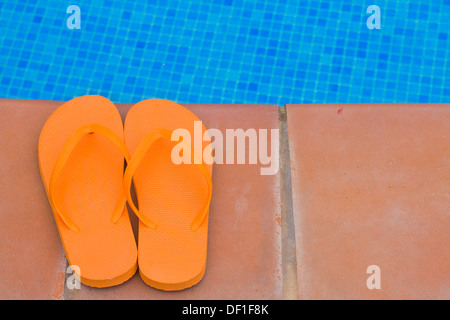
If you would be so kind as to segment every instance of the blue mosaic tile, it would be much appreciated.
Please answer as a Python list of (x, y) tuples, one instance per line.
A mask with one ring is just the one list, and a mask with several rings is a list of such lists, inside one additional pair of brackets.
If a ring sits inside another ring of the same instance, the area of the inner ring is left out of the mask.
[[(373, 1), (381, 10), (381, 29), (369, 30), (366, 25), (368, 4), (356, 0), (330, 1), (281, 0), (277, 1), (218, 0), (214, 1), (153, 1), (141, 2), (120, 0), (86, 1), (4, 1), (0, 2), (0, 98), (67, 100), (84, 94), (100, 94), (116, 102), (136, 102), (149, 98), (162, 98), (179, 102), (202, 103), (266, 103), (282, 105), (288, 103), (428, 102), (450, 102), (450, 0), (425, 1)], [(70, 4), (81, 8), (81, 29), (68, 29), (65, 22), (70, 15), (66, 11)]]

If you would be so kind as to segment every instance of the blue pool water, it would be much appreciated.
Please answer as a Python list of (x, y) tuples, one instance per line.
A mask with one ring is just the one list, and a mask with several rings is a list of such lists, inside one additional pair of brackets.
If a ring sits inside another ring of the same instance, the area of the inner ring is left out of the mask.
[[(387, 1), (375, 0), (316, 1), (292, 0), (264, 1), (260, 0), (170, 1), (81, 0), (61, 1), (21, 1), (1, 0), (0, 5), (0, 98), (67, 100), (84, 94), (100, 94), (116, 102), (133, 102), (156, 97), (180, 102), (203, 103), (268, 103), (273, 104), (302, 103), (417, 102), (450, 102), (450, 0)], [(366, 24), (369, 15), (366, 10), (370, 4), (381, 8), (381, 29), (368, 30)], [(69, 5), (78, 5), (81, 11), (81, 29), (67, 29), (66, 22), (70, 15), (66, 10)]]

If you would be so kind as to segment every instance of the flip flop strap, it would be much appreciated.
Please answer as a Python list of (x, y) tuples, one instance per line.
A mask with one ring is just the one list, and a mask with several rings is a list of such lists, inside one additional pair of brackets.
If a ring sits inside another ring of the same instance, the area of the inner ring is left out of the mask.
[[(134, 152), (126, 168), (124, 176), (124, 185), (126, 197), (131, 208), (135, 213), (143, 224), (153, 229), (156, 229), (156, 224), (142, 214), (140, 212), (136, 207), (131, 197), (130, 190), (133, 176), (151, 146), (158, 140), (162, 138), (172, 141), (172, 131), (167, 129), (155, 129), (145, 136), (141, 141)], [(191, 144), (183, 139), (180, 143), (181, 143), (184, 151), (186, 148), (191, 149), (191, 153), (194, 157), (194, 162), (197, 166), (207, 182), (208, 190), (207, 200), (201, 211), (199, 213), (194, 219), (191, 225), (191, 230), (196, 231), (206, 219), (212, 195), (212, 182), (210, 174), (207, 168), (203, 163), (202, 158), (197, 155)]]
[[(129, 161), (130, 157), (129, 153), (124, 143), (120, 137), (110, 129), (98, 124), (88, 124), (80, 127), (73, 132), (66, 141), (62, 148), (61, 152), (59, 154), (50, 177), (49, 190), (49, 201), (53, 209), (58, 215), (69, 229), (78, 233), (79, 229), (78, 226), (58, 208), (55, 198), (54, 192), (56, 188), (56, 184), (72, 152), (84, 136), (88, 134), (99, 134), (106, 138), (120, 150), (127, 162)], [(126, 198), (123, 193), (119, 200), (112, 215), (111, 222), (116, 223), (122, 215), (126, 202)]]

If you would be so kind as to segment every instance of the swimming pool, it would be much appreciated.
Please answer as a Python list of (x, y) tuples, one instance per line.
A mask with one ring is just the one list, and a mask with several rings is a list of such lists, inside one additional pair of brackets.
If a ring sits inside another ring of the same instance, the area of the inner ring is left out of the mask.
[[(260, 104), (313, 103), (411, 102), (450, 102), (450, 0), (390, 1), (305, 1), (298, 0), (262, 1), (227, 0), (205, 1), (131, 1), (117, 0), (87, 1), (15, 1), (0, 1), (0, 98), (64, 100), (87, 94), (100, 94), (116, 102), (135, 102), (148, 98), (161, 98), (183, 103), (256, 103)], [(365, 9), (374, 3), (381, 9), (381, 29), (368, 30), (366, 23), (369, 16)], [(68, 29), (66, 23), (69, 15), (66, 10), (69, 5), (78, 5), (81, 11), (81, 29)]]

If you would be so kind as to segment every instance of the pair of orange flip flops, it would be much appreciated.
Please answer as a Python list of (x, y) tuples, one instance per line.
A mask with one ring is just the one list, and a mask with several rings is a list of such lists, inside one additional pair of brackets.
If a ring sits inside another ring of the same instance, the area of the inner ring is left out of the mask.
[[(142, 279), (150, 286), (165, 290), (179, 290), (192, 286), (201, 280), (205, 271), (207, 251), (208, 217), (212, 191), (212, 165), (204, 161), (176, 164), (172, 161), (171, 153), (179, 141), (173, 141), (172, 132), (177, 129), (188, 130), (193, 138), (195, 121), (200, 121), (193, 113), (180, 105), (166, 100), (152, 99), (139, 102), (128, 111), (124, 126), (118, 111), (112, 102), (102, 96), (83, 96), (68, 101), (53, 112), (42, 129), (39, 140), (39, 163), (41, 175), (69, 264), (78, 267), (80, 281), (88, 286), (106, 287), (120, 284), (129, 279), (138, 268)], [(126, 201), (139, 218), (138, 243), (137, 247), (128, 215)], [(202, 125), (203, 151), (211, 142), (206, 128)], [(133, 179), (139, 209), (134, 204), (130, 194)], [(185, 145), (191, 146), (190, 141), (183, 141)], [(124, 172), (124, 160), (128, 163)]]

